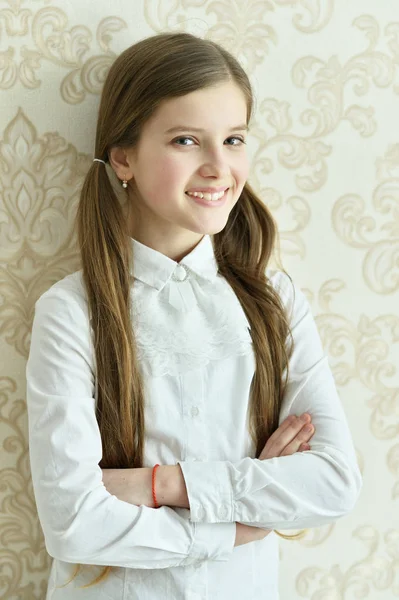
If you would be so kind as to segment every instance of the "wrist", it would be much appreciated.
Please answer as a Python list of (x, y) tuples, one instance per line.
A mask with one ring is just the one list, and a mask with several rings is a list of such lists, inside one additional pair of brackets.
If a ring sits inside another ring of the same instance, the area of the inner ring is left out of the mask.
[(190, 508), (187, 493), (184, 477), (180, 465), (161, 465), (156, 469), (155, 482), (155, 494), (159, 506), (166, 506), (186, 508)]

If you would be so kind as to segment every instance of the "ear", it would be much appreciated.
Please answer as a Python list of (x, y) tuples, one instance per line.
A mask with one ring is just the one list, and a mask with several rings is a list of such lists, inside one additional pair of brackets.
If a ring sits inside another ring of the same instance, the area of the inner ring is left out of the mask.
[(120, 180), (130, 180), (133, 176), (133, 172), (132, 168), (129, 163), (130, 160), (131, 163), (131, 158), (129, 159), (128, 154), (125, 148), (117, 147), (112, 147), (108, 154), (109, 158), (109, 162), (111, 166)]

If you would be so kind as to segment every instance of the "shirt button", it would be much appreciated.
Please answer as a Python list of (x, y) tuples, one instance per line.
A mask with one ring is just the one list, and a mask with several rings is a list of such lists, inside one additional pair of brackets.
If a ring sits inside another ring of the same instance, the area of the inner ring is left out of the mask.
[(225, 505), (221, 505), (218, 511), (218, 514), (220, 518), (227, 518), (228, 514), (228, 507)]
[(198, 416), (199, 412), (199, 411), (198, 407), (195, 406), (191, 408), (191, 415), (194, 417)]
[(188, 277), (188, 273), (186, 269), (185, 269), (183, 265), (178, 264), (175, 269), (173, 275), (173, 279), (177, 280), (178, 281), (183, 281)]

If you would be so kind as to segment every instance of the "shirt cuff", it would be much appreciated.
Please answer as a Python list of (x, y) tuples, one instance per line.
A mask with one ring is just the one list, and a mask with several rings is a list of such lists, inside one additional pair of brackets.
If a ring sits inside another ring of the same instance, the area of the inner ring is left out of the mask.
[(215, 524), (205, 523), (194, 523), (195, 528), (194, 541), (190, 550), (190, 557), (200, 560), (228, 561), (234, 548), (236, 533), (236, 524), (235, 523), (219, 523)]
[(234, 508), (233, 489), (230, 475), (227, 463), (223, 461), (202, 462), (190, 461), (186, 462), (178, 461), (182, 471), (185, 481), (190, 508), (190, 521), (200, 523), (213, 523), (234, 522)]

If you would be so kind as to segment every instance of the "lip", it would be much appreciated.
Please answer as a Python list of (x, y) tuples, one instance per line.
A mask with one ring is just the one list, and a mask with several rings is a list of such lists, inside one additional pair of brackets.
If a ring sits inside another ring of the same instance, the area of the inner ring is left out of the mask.
[(229, 186), (220, 186), (218, 187), (213, 187), (203, 188), (197, 187), (199, 188), (192, 188), (185, 191), (187, 192), (193, 192), (212, 193), (216, 193), (227, 190)]

